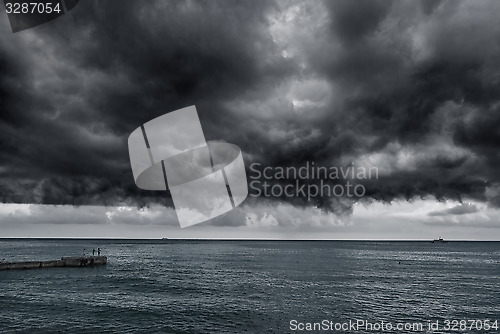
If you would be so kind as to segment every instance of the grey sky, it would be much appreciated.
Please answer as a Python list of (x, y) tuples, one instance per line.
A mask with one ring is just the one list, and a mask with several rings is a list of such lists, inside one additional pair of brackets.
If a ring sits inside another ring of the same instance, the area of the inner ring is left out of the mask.
[[(494, 219), (500, 202), (500, 111), (500, 3), (496, 1), (208, 1), (85, 1), (64, 16), (38, 27), (12, 34), (5, 13), (0, 14), (0, 198), (5, 214), (0, 219), (0, 235), (14, 236), (67, 233), (100, 225), (95, 236), (126, 232), (132, 237), (141, 230), (140, 211), (159, 216), (143, 223), (154, 227), (147, 236), (157, 236), (162, 227), (170, 234), (184, 235), (189, 232), (176, 230), (175, 217), (170, 214), (173, 205), (168, 193), (143, 191), (135, 187), (127, 150), (127, 136), (140, 125), (167, 112), (196, 104), (206, 139), (230, 142), (240, 147), (247, 167), (254, 162), (270, 166), (300, 166), (309, 160), (325, 166), (378, 166), (381, 176), (376, 180), (365, 180), (366, 196), (358, 202), (348, 198), (273, 198), (248, 199), (241, 208), (191, 232), (197, 235), (264, 236), (296, 237), (303, 235), (358, 235), (364, 238), (393, 233), (398, 237), (449, 235), (500, 239), (500, 224)], [(32, 216), (14, 210), (11, 203), (31, 203)], [(393, 232), (397, 219), (401, 224), (401, 230)], [(365, 222), (370, 215), (375, 228)], [(398, 214), (406, 209), (408, 216)]]

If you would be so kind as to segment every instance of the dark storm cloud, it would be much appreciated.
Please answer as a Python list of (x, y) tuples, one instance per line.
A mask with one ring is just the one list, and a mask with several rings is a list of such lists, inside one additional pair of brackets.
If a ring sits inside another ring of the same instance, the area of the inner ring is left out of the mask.
[[(311, 3), (296, 1), (159, 1), (146, 3), (134, 1), (84, 1), (63, 17), (32, 30), (6, 36), (0, 44), (0, 107), (0, 201), (61, 204), (147, 204), (155, 202), (172, 205), (166, 193), (141, 191), (134, 186), (129, 164), (126, 140), (131, 131), (141, 124), (166, 112), (193, 104), (197, 106), (206, 139), (229, 141), (241, 147), (248, 167), (253, 162), (271, 166), (302, 166), (307, 160), (326, 166), (377, 166), (380, 171), (379, 179), (362, 181), (368, 191), (364, 200), (391, 201), (432, 195), (439, 200), (469, 198), (498, 204), (496, 188), (500, 182), (498, 150), (499, 146), (500, 54), (498, 20), (499, 3), (495, 1), (472, 2), (462, 1), (330, 1)], [(315, 206), (342, 214), (351, 212), (354, 200), (347, 198), (321, 198), (311, 202), (302, 198), (280, 199), (298, 205)]]
[[(200, 112), (203, 119), (212, 118), (202, 112), (217, 113), (217, 101), (245, 90), (248, 86), (260, 84), (263, 79), (286, 72), (290, 66), (278, 56), (272, 56), (272, 40), (268, 34), (265, 15), (272, 7), (272, 2), (239, 2), (228, 8), (223, 2), (195, 2), (175, 1), (150, 3), (146, 6), (134, 1), (115, 3), (88, 2), (76, 8), (74, 14), (36, 29), (9, 36), (2, 48), (2, 122), (1, 127), (2, 201), (84, 204), (129, 202), (128, 196), (141, 203), (152, 194), (136, 190), (131, 177), (126, 141), (129, 133), (141, 124), (166, 112), (191, 104), (202, 105)], [(156, 200), (162, 202), (163, 192)]]
[(361, 42), (364, 37), (376, 30), (387, 15), (392, 4), (392, 1), (376, 0), (363, 0), (354, 2), (346, 0), (339, 0), (335, 1), (324, 1), (331, 14), (332, 18), (332, 31), (338, 36), (342, 42), (348, 44)]

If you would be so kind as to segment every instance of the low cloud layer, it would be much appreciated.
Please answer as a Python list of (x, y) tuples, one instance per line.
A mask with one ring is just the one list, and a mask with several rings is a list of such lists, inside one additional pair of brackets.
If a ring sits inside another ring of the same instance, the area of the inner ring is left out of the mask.
[(449, 209), (438, 211), (433, 211), (428, 214), (430, 216), (439, 216), (458, 215), (462, 215), (466, 214), (475, 213), (479, 211), (478, 207), (476, 205), (472, 204), (462, 204), (456, 206)]

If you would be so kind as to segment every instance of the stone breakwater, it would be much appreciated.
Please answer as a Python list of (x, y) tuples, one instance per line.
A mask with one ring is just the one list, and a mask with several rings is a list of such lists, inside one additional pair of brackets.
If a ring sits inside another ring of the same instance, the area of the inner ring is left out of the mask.
[(41, 261), (14, 262), (0, 263), (0, 270), (6, 270), (29, 269), (47, 268), (58, 267), (85, 267), (97, 265), (105, 265), (107, 262), (107, 257), (103, 256), (89, 256), (85, 257), (63, 257), (59, 260)]

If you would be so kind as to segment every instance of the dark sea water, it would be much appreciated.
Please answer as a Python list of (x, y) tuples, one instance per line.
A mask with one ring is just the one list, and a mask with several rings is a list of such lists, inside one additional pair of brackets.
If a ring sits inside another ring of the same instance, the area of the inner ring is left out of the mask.
[[(74, 240), (0, 239), (0, 257), (9, 260), (40, 260), (81, 255), (83, 248), (100, 247), (108, 258), (107, 266), (87, 268), (54, 268), (14, 271), (0, 271), (0, 333), (308, 333), (291, 329), (290, 322), (312, 323), (327, 320), (338, 324), (359, 320), (375, 323), (421, 322), (425, 324), (422, 333), (500, 333), (500, 330), (429, 331), (426, 323), (438, 321), (441, 327), (445, 320), (500, 320), (500, 242), (451, 242), (444, 245), (427, 242), (282, 241), (200, 241)], [(343, 332), (359, 333), (413, 332), (401, 330), (351, 330)], [(333, 330), (322, 333), (342, 332)]]

